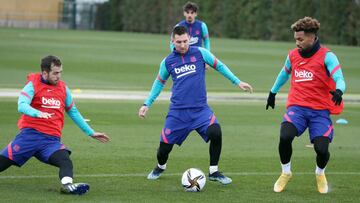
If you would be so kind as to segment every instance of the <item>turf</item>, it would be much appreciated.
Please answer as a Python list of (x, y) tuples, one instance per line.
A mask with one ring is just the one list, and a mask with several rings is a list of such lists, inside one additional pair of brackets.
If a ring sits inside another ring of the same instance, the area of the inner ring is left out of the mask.
[[(163, 58), (169, 54), (169, 35), (140, 34), (136, 33), (103, 32), (89, 31), (50, 30), (19, 29), (0, 28), (0, 88), (22, 88), (27, 73), (39, 71), (40, 58), (49, 54), (60, 56), (64, 65), (64, 74), (63, 78), (71, 88), (134, 90), (149, 90), (158, 72), (159, 64)], [(256, 92), (268, 92), (284, 63), (288, 51), (296, 45), (292, 43), (272, 42), (211, 38), (212, 52), (222, 61), (242, 80), (252, 84)], [(360, 70), (358, 65), (359, 47), (352, 47), (328, 45), (337, 55), (341, 63), (347, 84), (347, 93), (360, 93)], [(209, 71), (207, 78), (208, 91), (236, 91), (225, 78), (221, 77), (214, 71)], [(170, 89), (170, 80), (165, 88)], [(286, 87), (281, 90), (286, 92)]]
[[(305, 147), (309, 142), (307, 133), (295, 140), (293, 146), (294, 150), (292, 162), (294, 175), (285, 192), (277, 194), (272, 191), (272, 187), (280, 172), (279, 160), (277, 150), (279, 126), (284, 109), (283, 104), (279, 104), (275, 110), (265, 111), (263, 102), (256, 102), (251, 104), (239, 103), (210, 103), (222, 126), (223, 134), (223, 148), (220, 169), (234, 180), (228, 187), (212, 182), (207, 182), (203, 192), (197, 193), (187, 193), (183, 191), (180, 182), (182, 172), (191, 167), (197, 167), (208, 173), (208, 147), (195, 132), (191, 134), (181, 147), (175, 147), (170, 156), (167, 170), (159, 180), (155, 181), (146, 180), (146, 176), (156, 163), (155, 155), (159, 140), (159, 135), (168, 106), (167, 102), (157, 102), (149, 112), (148, 117), (144, 120), (138, 119), (137, 112), (140, 101), (102, 101), (80, 100), (76, 104), (85, 117), (91, 119), (90, 123), (94, 129), (108, 133), (111, 137), (111, 142), (103, 145), (87, 137), (66, 116), (63, 141), (73, 152), (71, 156), (74, 164), (75, 178), (76, 182), (87, 182), (91, 185), (90, 192), (83, 196), (60, 195), (56, 168), (41, 163), (33, 157), (23, 168), (12, 167), (0, 175), (1, 202), (163, 202), (318, 202), (357, 202), (360, 197), (358, 186), (360, 177), (359, 168), (360, 145), (358, 137), (360, 117), (359, 105), (348, 105), (342, 117), (349, 121), (348, 125), (335, 125), (335, 138), (330, 148), (331, 158), (326, 171), (331, 190), (328, 195), (320, 195), (316, 190), (314, 172), (315, 162), (313, 149)], [(16, 122), (19, 116), (16, 112), (16, 99), (2, 99), (0, 103), (1, 107), (0, 122), (0, 146), (5, 147), (17, 133)], [(333, 117), (334, 121), (340, 117)]]

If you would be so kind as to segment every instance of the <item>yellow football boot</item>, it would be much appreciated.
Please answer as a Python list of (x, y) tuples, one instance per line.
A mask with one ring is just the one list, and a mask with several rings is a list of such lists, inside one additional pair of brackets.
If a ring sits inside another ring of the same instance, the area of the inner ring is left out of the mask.
[(282, 173), (275, 183), (274, 186), (274, 192), (282, 192), (285, 188), (290, 179), (291, 179), (292, 175), (291, 173), (288, 174)]

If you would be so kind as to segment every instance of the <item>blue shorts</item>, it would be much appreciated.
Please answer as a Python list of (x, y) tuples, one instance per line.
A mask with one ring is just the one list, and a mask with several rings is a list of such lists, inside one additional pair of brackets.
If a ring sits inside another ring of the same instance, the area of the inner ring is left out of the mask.
[(309, 108), (298, 106), (290, 106), (287, 111), (284, 115), (283, 122), (289, 122), (295, 125), (298, 132), (298, 137), (309, 127), (310, 140), (313, 144), (314, 137), (328, 137), (331, 143), (333, 136), (333, 127), (332, 122), (330, 118), (330, 114), (328, 110), (316, 110)]
[(180, 146), (190, 133), (191, 131), (196, 130), (206, 143), (210, 140), (206, 134), (206, 132), (208, 127), (213, 124), (219, 124), (212, 110), (208, 107), (203, 107), (205, 108), (183, 109), (169, 110), (166, 118), (164, 127), (161, 132), (160, 138), (160, 142), (171, 144), (176, 144)]
[(61, 142), (59, 137), (51, 136), (30, 128), (23, 128), (17, 135), (13, 141), (9, 143), (7, 147), (2, 150), (1, 155), (8, 158), (13, 161), (19, 166), (21, 166), (33, 156), (34, 156), (39, 160), (47, 164), (50, 156), (55, 152), (59, 150), (64, 149), (71, 153), (71, 151), (64, 146)]

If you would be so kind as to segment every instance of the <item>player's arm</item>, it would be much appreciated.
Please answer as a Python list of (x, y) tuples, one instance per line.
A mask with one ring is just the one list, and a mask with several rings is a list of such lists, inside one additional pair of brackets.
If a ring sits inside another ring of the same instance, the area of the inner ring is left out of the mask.
[(157, 77), (154, 81), (150, 92), (148, 97), (147, 98), (144, 102), (143, 106), (139, 109), (139, 116), (140, 118), (144, 118), (148, 110), (159, 95), (163, 89), (166, 82), (170, 75), (167, 70), (165, 64), (165, 58), (160, 64), (159, 72)]
[(269, 93), (269, 95), (267, 101), (266, 108), (267, 110), (269, 106), (273, 108), (274, 110), (275, 104), (275, 97), (277, 93), (281, 88), (288, 80), (291, 74), (291, 65), (290, 60), (288, 55), (285, 61), (285, 63), (283, 67), (279, 73), (274, 84), (273, 85)]
[(66, 88), (66, 92), (65, 107), (66, 111), (69, 116), (80, 129), (87, 135), (104, 143), (105, 141), (106, 143), (109, 139), (109, 137), (105, 134), (103, 133), (95, 132), (87, 123), (76, 107), (69, 88), (67, 86)]
[(276, 94), (281, 88), (288, 80), (291, 74), (291, 65), (290, 60), (288, 55), (285, 62), (285, 63), (283, 67), (279, 73), (271, 89), (271, 92)]
[(206, 24), (203, 21), (201, 28), (202, 26), (202, 37), (204, 41), (204, 48), (210, 51), (210, 41), (208, 29)]
[(30, 80), (22, 90), (18, 99), (18, 112), (32, 117), (43, 118), (48, 119), (49, 117), (50, 119), (53, 114), (48, 113), (46, 112), (42, 112), (34, 108), (30, 105), (34, 96), (34, 88), (32, 83)]
[(336, 90), (333, 90), (330, 92), (333, 96), (332, 100), (333, 100), (336, 105), (340, 105), (340, 104), (342, 100), (342, 96), (346, 89), (346, 86), (344, 78), (339, 61), (335, 54), (331, 52), (328, 52), (325, 57), (325, 61), (324, 62), (330, 76), (335, 81), (336, 85)]
[(234, 85), (236, 85), (242, 89), (251, 93), (252, 93), (253, 89), (252, 88), (248, 83), (242, 81), (234, 75), (228, 67), (219, 60), (209, 51), (203, 48), (199, 47), (199, 49), (206, 64), (207, 64), (224, 76), (226, 78), (231, 81)]

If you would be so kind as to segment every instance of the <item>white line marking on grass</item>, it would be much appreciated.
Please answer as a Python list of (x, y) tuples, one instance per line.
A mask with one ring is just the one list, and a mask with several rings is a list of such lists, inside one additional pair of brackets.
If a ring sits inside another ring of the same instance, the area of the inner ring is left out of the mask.
[[(147, 174), (143, 173), (132, 173), (130, 174), (81, 174), (75, 175), (75, 178), (82, 177), (94, 178), (107, 177), (109, 178), (114, 177), (142, 177), (146, 178)], [(227, 172), (226, 175), (237, 176), (275, 176), (280, 174), (280, 172)], [(31, 175), (27, 176), (23, 175), (18, 175), (20, 176), (0, 176), (0, 179), (30, 179), (43, 178), (41, 179), (48, 178), (56, 178), (59, 176), (57, 175)], [(353, 175), (357, 176), (360, 175), (360, 172), (328, 172), (325, 174), (330, 175)], [(293, 175), (314, 175), (314, 173), (312, 172), (293, 172)], [(180, 176), (183, 174), (179, 173), (172, 173), (166, 174), (166, 173), (161, 176)]]

